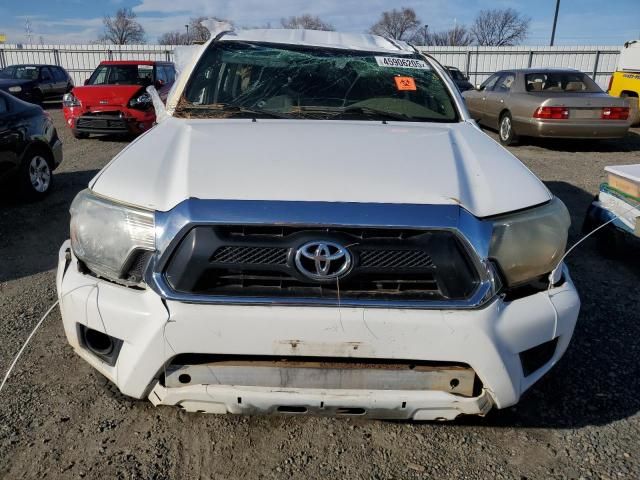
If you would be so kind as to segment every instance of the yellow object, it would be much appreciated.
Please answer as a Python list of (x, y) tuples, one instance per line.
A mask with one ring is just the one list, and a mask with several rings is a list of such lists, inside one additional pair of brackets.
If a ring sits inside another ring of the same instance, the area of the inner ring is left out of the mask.
[(6, 41), (6, 34), (1, 34), (0, 32), (0, 43), (5, 43)]
[(619, 63), (616, 72), (614, 72), (610, 80), (608, 92), (610, 95), (618, 97), (627, 97), (630, 107), (630, 116), (634, 125), (640, 122), (640, 107), (639, 103), (640, 93), (640, 41), (627, 42), (621, 52)]

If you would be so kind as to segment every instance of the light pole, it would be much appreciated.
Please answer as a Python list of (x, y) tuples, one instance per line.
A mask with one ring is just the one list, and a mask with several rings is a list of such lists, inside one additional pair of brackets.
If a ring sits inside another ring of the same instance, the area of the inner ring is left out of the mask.
[(554, 46), (555, 35), (558, 16), (560, 4), (560, 0), (556, 0), (556, 6), (553, 24), (552, 33), (550, 42), (550, 46)]
[(428, 24), (425, 24), (424, 27), (424, 46), (427, 46), (428, 40)]
[(185, 24), (186, 30), (186, 44), (189, 44), (189, 25), (187, 24)]

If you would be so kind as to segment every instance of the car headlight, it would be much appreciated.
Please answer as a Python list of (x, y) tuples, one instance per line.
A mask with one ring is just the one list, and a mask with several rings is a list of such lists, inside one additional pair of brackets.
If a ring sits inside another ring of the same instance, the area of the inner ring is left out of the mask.
[(63, 97), (63, 102), (62, 102), (64, 107), (74, 107), (81, 106), (81, 103), (79, 99), (72, 94), (74, 93), (66, 93)]
[(131, 276), (129, 272), (132, 266), (150, 258), (150, 252), (155, 251), (155, 225), (153, 212), (120, 204), (94, 195), (88, 190), (84, 190), (75, 197), (70, 209), (71, 217), (70, 227), (72, 248), (74, 253), (93, 273), (111, 280), (130, 285), (140, 284), (142, 279), (140, 274)]
[(149, 94), (145, 92), (137, 97), (132, 98), (129, 102), (129, 106), (133, 108), (149, 108), (152, 104), (152, 100)]
[(542, 206), (513, 214), (502, 216), (494, 219), (494, 227), (490, 250), (490, 257), (496, 260), (504, 276), (508, 286), (512, 287), (530, 282), (550, 272), (557, 266), (565, 252), (569, 227), (571, 222), (567, 208), (559, 199), (554, 197), (550, 202)]
[(22, 91), (22, 87), (20, 86), (12, 86), (8, 88), (8, 91), (12, 93), (18, 93)]

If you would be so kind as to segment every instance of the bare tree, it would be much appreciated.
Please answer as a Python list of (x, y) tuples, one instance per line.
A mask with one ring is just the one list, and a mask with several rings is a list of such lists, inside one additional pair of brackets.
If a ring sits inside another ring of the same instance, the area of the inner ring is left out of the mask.
[(161, 45), (183, 45), (188, 44), (188, 40), (186, 34), (187, 33), (176, 31), (170, 31), (172, 32), (167, 32), (158, 37), (158, 43)]
[(390, 11), (386, 11), (382, 13), (380, 18), (377, 23), (370, 28), (370, 33), (399, 40), (411, 41), (421, 36), (418, 33), (421, 23), (415, 11), (411, 8), (403, 8), (399, 10), (394, 9)]
[(477, 43), (482, 46), (510, 46), (520, 44), (527, 36), (531, 19), (527, 17), (523, 16), (512, 8), (500, 9), (483, 10), (479, 12), (471, 28), (472, 35), (474, 36)]
[(143, 27), (136, 19), (136, 14), (129, 8), (121, 8), (116, 13), (115, 17), (105, 16), (103, 20), (104, 28), (104, 33), (102, 40), (109, 43), (121, 45), (127, 44), (144, 43), (145, 39), (145, 32)]
[(294, 16), (287, 18), (281, 18), (281, 26), (286, 29), (305, 29), (314, 30), (335, 31), (334, 27), (329, 23), (324, 21), (318, 16), (314, 16), (310, 14), (303, 14), (299, 16)]
[(466, 26), (462, 25), (456, 25), (454, 28), (439, 32), (429, 33), (427, 37), (428, 45), (443, 46), (467, 46), (473, 43), (473, 38)]

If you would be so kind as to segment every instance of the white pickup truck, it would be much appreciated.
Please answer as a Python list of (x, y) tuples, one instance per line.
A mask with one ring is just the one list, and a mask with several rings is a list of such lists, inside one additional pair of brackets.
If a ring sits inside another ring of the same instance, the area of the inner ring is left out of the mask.
[(407, 44), (375, 36), (299, 30), (223, 31), (205, 44), (182, 73), (168, 99), (166, 118), (118, 154), (74, 200), (71, 210), (71, 238), (60, 249), (57, 285), (66, 337), (74, 350), (127, 395), (194, 411), (217, 413), (352, 415), (423, 420), (453, 419), (462, 414), (480, 414), (512, 405), (561, 358), (569, 343), (579, 311), (579, 298), (562, 259), (570, 221), (566, 208), (524, 165), (475, 126), (452, 80), (439, 64)]

